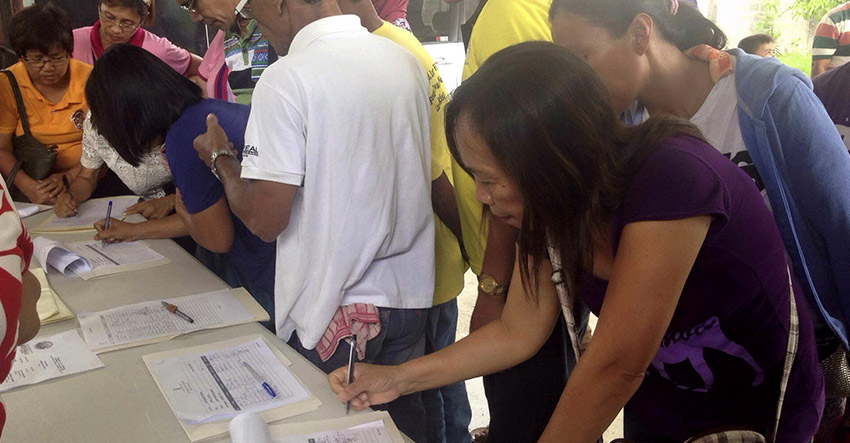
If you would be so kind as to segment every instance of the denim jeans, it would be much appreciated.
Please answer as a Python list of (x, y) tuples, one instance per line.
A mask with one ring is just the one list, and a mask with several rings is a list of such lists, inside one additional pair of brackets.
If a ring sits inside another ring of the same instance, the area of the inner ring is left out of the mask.
[[(428, 309), (401, 309), (379, 308), (381, 331), (377, 336), (367, 342), (365, 358), (362, 362), (384, 365), (397, 365), (424, 355), (425, 345), (425, 330)], [(371, 409), (386, 410), (390, 414), (399, 429), (417, 443), (426, 442), (425, 408), (422, 399), (422, 393), (414, 393), (399, 398), (385, 405), (373, 405)], [(294, 332), (288, 343), (293, 348), (326, 373), (347, 365), (350, 347), (346, 340), (340, 342), (334, 354), (326, 361), (322, 362), (317, 352), (313, 349), (304, 349), (298, 337)]]
[[(469, 431), (469, 426), (471, 419), (471, 410), (464, 381), (453, 384), (422, 392), (426, 415), (427, 443), (468, 443), (472, 440)], [(456, 339), (458, 312), (457, 298), (429, 309), (426, 330), (426, 338), (425, 353), (429, 354), (440, 350), (454, 343)]]

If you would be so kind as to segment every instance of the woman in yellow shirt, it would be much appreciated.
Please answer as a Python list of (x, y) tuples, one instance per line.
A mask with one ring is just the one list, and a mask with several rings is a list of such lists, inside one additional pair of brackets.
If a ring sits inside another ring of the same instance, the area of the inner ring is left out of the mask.
[[(13, 183), (31, 202), (52, 204), (63, 189), (62, 176), (72, 180), (79, 171), (83, 121), (88, 108), (84, 94), (84, 87), (92, 66), (69, 58), (73, 48), (72, 28), (65, 12), (50, 4), (25, 8), (11, 19), (9, 26), (9, 40), (20, 61), (9, 68), (18, 83), (32, 135), (41, 143), (48, 146), (57, 145), (57, 159), (51, 175), (43, 180), (35, 180), (20, 169), (14, 176)], [(7, 178), (17, 162), (13, 149), (12, 139), (24, 133), (10, 81), (3, 75), (0, 79), (0, 173)]]

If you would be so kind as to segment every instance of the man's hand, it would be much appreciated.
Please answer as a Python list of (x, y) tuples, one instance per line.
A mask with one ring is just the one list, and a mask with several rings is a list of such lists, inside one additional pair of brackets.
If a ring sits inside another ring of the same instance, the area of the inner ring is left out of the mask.
[(138, 239), (138, 228), (136, 223), (128, 223), (112, 218), (110, 221), (109, 228), (105, 230), (105, 219), (99, 221), (94, 224), (94, 227), (98, 232), (93, 239), (97, 240), (105, 240), (109, 243), (115, 243), (127, 241), (134, 241)]
[(226, 134), (223, 129), (219, 126), (217, 118), (214, 114), (209, 114), (206, 119), (207, 127), (207, 131), (195, 138), (193, 145), (198, 154), (200, 159), (209, 167), (212, 154), (223, 150), (229, 150), (235, 153), (233, 148), (233, 144), (229, 142)]
[(471, 316), (469, 331), (470, 334), (490, 322), (500, 317), (505, 304), (505, 297), (498, 295), (491, 295), (485, 294), (479, 291), (475, 306)]
[(175, 209), (175, 200), (174, 195), (169, 195), (161, 198), (145, 201), (132, 205), (125, 211), (123, 215), (140, 214), (149, 220), (161, 219), (169, 215)]
[(54, 212), (58, 218), (65, 218), (70, 217), (75, 215), (78, 208), (78, 204), (74, 200), (67, 192), (60, 194), (56, 201), (54, 208)]

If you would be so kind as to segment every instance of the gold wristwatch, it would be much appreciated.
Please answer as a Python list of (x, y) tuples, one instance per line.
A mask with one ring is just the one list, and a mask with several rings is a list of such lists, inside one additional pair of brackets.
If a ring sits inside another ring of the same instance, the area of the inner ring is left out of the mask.
[(504, 296), (508, 290), (507, 286), (500, 285), (493, 277), (486, 274), (481, 274), (479, 278), (479, 282), (478, 289), (485, 294), (490, 295), (495, 295)]

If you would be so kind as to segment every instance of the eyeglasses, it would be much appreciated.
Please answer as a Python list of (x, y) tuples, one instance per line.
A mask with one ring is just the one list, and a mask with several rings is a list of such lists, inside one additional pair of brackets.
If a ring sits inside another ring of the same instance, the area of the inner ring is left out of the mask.
[(254, 18), (249, 5), (248, 4), (249, 0), (240, 0), (236, 6), (234, 12), (237, 17), (245, 20), (249, 20)]
[(109, 27), (116, 26), (123, 32), (129, 32), (134, 30), (140, 27), (145, 17), (143, 17), (138, 23), (125, 19), (120, 20), (116, 17), (110, 13), (100, 9), (99, 14), (102, 25)]
[(69, 58), (69, 54), (67, 52), (61, 55), (56, 55), (45, 57), (23, 57), (24, 62), (28, 64), (32, 67), (36, 69), (42, 69), (48, 62), (54, 67), (58, 67), (67, 62)]
[(198, 12), (196, 5), (195, 7), (196, 1), (197, 0), (190, 0), (185, 3), (181, 4), (180, 7), (190, 13), (197, 14)]

